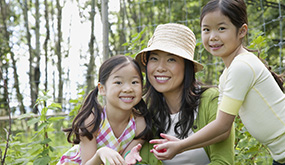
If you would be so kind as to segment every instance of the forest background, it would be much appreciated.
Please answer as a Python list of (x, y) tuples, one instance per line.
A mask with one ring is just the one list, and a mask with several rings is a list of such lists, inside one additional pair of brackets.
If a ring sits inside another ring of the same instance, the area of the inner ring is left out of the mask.
[[(156, 26), (163, 23), (174, 22), (184, 24), (193, 30), (197, 37), (196, 54), (196, 60), (205, 65), (205, 69), (198, 73), (199, 80), (206, 84), (217, 85), (219, 77), (224, 67), (221, 60), (212, 56), (204, 50), (201, 41), (199, 19), (201, 8), (209, 0), (60, 0), (0, 0), (0, 106), (0, 156), (1, 164), (56, 164), (60, 156), (73, 145), (67, 142), (65, 134), (61, 130), (70, 126), (73, 118), (78, 111), (84, 97), (88, 92), (94, 88), (97, 82), (97, 71), (103, 61), (111, 56), (122, 54), (134, 57), (137, 52), (145, 47)], [(266, 60), (273, 70), (279, 74), (284, 73), (285, 60), (284, 55), (285, 51), (284, 44), (285, 27), (284, 22), (285, 4), (284, 0), (245, 0), (247, 5), (249, 24), (249, 31), (246, 46), (252, 49), (258, 49), (261, 53), (260, 57)], [(271, 164), (272, 160), (267, 149), (250, 136), (237, 116), (235, 123), (236, 132), (235, 155), (235, 164)]]

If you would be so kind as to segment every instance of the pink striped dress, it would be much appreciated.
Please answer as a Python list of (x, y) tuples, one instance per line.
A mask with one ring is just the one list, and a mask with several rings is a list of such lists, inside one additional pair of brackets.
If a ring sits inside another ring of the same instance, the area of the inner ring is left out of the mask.
[[(133, 115), (130, 116), (130, 119), (128, 124), (122, 134), (117, 138), (114, 134), (110, 125), (106, 117), (106, 112), (104, 108), (104, 114), (101, 115), (102, 117), (101, 125), (96, 138), (97, 145), (97, 149), (106, 146), (115, 150), (121, 154), (122, 154), (128, 145), (133, 139), (135, 136), (135, 128), (136, 130), (135, 120)], [(57, 165), (76, 165), (81, 164), (80, 149), (80, 145), (75, 145), (65, 153), (63, 155), (60, 159)]]

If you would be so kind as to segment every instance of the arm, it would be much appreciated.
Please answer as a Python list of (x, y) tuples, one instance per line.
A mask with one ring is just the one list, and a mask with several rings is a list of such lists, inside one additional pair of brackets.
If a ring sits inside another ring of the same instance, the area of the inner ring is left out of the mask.
[[(161, 144), (157, 144), (156, 148), (153, 152), (157, 158), (161, 160), (173, 158), (175, 155), (186, 150), (203, 147), (207, 145), (208, 145), (219, 142), (226, 139), (225, 137), (226, 137), (232, 126), (235, 116), (233, 115), (228, 114), (222, 111), (220, 111), (219, 110), (217, 119), (213, 121), (193, 135), (185, 139), (176, 141), (175, 142), (169, 141)], [(151, 140), (150, 143), (160, 143), (160, 141), (155, 140)], [(156, 151), (161, 150), (165, 148), (167, 152), (158, 152)]]
[[(145, 141), (142, 139), (134, 139), (128, 146), (123, 153), (124, 156), (129, 151), (131, 152), (127, 154), (125, 158), (126, 163), (129, 164), (136, 164), (137, 161), (142, 161), (142, 159), (140, 155), (140, 150)], [(145, 121), (143, 117), (136, 117), (135, 121), (136, 123), (136, 130), (135, 132), (136, 136), (138, 135), (145, 129), (146, 125)]]
[[(235, 154), (234, 150), (235, 140), (235, 133), (234, 126), (232, 126), (231, 131), (228, 132), (220, 136), (225, 136), (226, 139), (220, 142), (204, 147), (204, 149), (206, 152), (211, 162), (210, 164), (212, 165), (217, 164), (234, 164), (234, 158)], [(212, 121), (216, 119), (217, 113), (218, 100), (217, 97), (219, 93), (217, 89), (213, 88), (206, 91), (205, 92), (205, 97), (202, 97), (199, 108), (199, 112), (203, 112), (203, 115), (199, 114), (197, 121), (198, 123), (198, 127), (197, 131), (205, 126)], [(214, 91), (212, 92), (209, 91)]]
[[(97, 132), (96, 130), (93, 134), (93, 138), (94, 139), (90, 140), (85, 136), (81, 136), (80, 139), (80, 145), (81, 155), (80, 155), (82, 160), (81, 164), (86, 165), (101, 165), (102, 163), (106, 164), (107, 160), (110, 164), (125, 164), (124, 160), (120, 154), (116, 151), (112, 149), (107, 147), (103, 147), (97, 150), (97, 145), (96, 138)], [(85, 123), (87, 124), (92, 121), (94, 116), (92, 115), (91, 115), (86, 119)], [(91, 129), (93, 128), (89, 127), (89, 131), (91, 131)]]
[(97, 165), (106, 164), (107, 162), (107, 161), (111, 164), (125, 164), (124, 160), (120, 154), (116, 151), (108, 147), (103, 147), (97, 150), (96, 138), (94, 138), (90, 141), (88, 138), (84, 137), (83, 137), (80, 143), (81, 151), (82, 164), (89, 165)]
[[(134, 140), (138, 142), (136, 142), (132, 141), (135, 143), (132, 143), (137, 145), (132, 148), (130, 149), (132, 150), (128, 150), (124, 155), (127, 154), (125, 157), (125, 162), (129, 165), (136, 164), (138, 160), (139, 162), (143, 160), (142, 159), (140, 155), (140, 151), (142, 147), (142, 144), (145, 142), (141, 140)], [(129, 151), (131, 152), (127, 153)]]

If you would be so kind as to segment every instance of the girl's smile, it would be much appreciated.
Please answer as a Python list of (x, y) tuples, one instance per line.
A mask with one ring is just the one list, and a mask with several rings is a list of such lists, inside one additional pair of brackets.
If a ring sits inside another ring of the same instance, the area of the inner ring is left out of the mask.
[(108, 108), (108, 112), (111, 109), (116, 109), (116, 110), (120, 109), (124, 111), (126, 110), (130, 110), (141, 100), (142, 94), (142, 83), (139, 74), (138, 74), (136, 69), (130, 64), (127, 65), (122, 67), (120, 66), (116, 67), (120, 69), (115, 69), (111, 72), (110, 76), (106, 82), (106, 86), (102, 86), (101, 93), (101, 95), (105, 95), (106, 97), (106, 107)]
[(242, 40), (246, 33), (242, 31), (244, 27), (242, 26), (241, 28), (237, 29), (232, 23), (228, 17), (222, 14), (220, 10), (217, 10), (212, 12), (205, 15), (201, 23), (201, 31), (202, 41), (205, 48), (208, 52), (215, 56), (221, 57), (226, 65), (228, 67), (236, 55), (241, 53), (242, 49)]
[(134, 97), (130, 96), (121, 96), (119, 97), (123, 102), (127, 103), (131, 103), (134, 99)]

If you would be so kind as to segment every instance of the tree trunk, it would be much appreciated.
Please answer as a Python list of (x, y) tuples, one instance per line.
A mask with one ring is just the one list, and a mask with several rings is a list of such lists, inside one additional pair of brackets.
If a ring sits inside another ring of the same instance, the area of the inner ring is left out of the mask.
[(34, 110), (35, 101), (36, 103), (35, 88), (34, 70), (33, 63), (34, 57), (33, 50), (31, 44), (31, 36), (29, 27), (28, 10), (28, 5), (27, 0), (24, 0), (23, 9), (24, 18), (26, 31), (26, 35), (27, 43), (29, 50), (29, 77), (31, 101), (31, 105), (30, 106), (34, 113), (38, 113)]
[(6, 42), (4, 44), (10, 54), (12, 62), (13, 73), (14, 79), (15, 84), (14, 85), (16, 92), (16, 96), (19, 103), (20, 112), (21, 114), (25, 114), (26, 112), (23, 102), (23, 97), (20, 91), (19, 82), (19, 77), (17, 73), (17, 70), (15, 56), (14, 52), (12, 52), (10, 45), (9, 47), (10, 35), (8, 31), (7, 26), (6, 20), (7, 21), (8, 14), (10, 14), (11, 13), (6, 10), (9, 10), (5, 1), (0, 1), (0, 6), (2, 18), (3, 32), (4, 32), (5, 40), (2, 41)]
[(92, 91), (90, 90), (94, 89), (94, 83), (95, 69), (94, 71), (95, 63), (94, 45), (95, 37), (94, 33), (95, 19), (95, 0), (92, 0), (91, 3), (90, 22), (91, 20), (91, 33), (89, 45), (90, 57), (89, 65), (88, 66), (86, 78), (87, 82), (87, 92)]
[(120, 15), (121, 23), (119, 26), (118, 33), (119, 31), (119, 51), (121, 52), (125, 52), (124, 48), (125, 49), (122, 45), (123, 44), (126, 42), (125, 25), (125, 7), (124, 2), (123, 2), (120, 0), (120, 12), (119, 10)]
[(46, 37), (44, 43), (44, 49), (45, 55), (44, 53), (45, 59), (45, 81), (44, 85), (45, 87), (45, 91), (49, 90), (48, 89), (48, 44), (50, 37), (49, 20), (49, 9), (47, 0), (44, 1), (45, 7), (45, 16), (46, 26), (45, 24), (46, 32)]
[[(34, 74), (35, 88), (34, 93), (35, 91), (35, 99), (39, 98), (38, 97), (39, 92), (40, 76), (40, 51), (41, 53), (40, 46), (40, 22), (39, 5), (39, 0), (36, 0), (35, 3), (35, 36), (36, 49), (35, 53), (36, 63), (36, 67), (34, 69)], [(35, 105), (34, 113), (37, 113), (38, 111), (38, 107), (36, 106)]]
[(61, 8), (59, 0), (56, 0), (56, 4), (58, 13), (57, 18), (57, 30), (58, 34), (57, 35), (56, 52), (58, 59), (57, 64), (59, 80), (58, 85), (58, 103), (62, 103), (63, 95), (63, 84), (62, 73), (63, 75), (62, 68), (62, 64), (61, 66), (62, 60), (61, 47), (62, 33), (61, 29), (62, 11), (62, 6)]
[(104, 61), (109, 58), (109, 36), (108, 32), (109, 34), (109, 30), (108, 13), (108, 0), (102, 0), (101, 2), (102, 8), (101, 6), (102, 10), (101, 8), (102, 16), (103, 32), (103, 61)]

